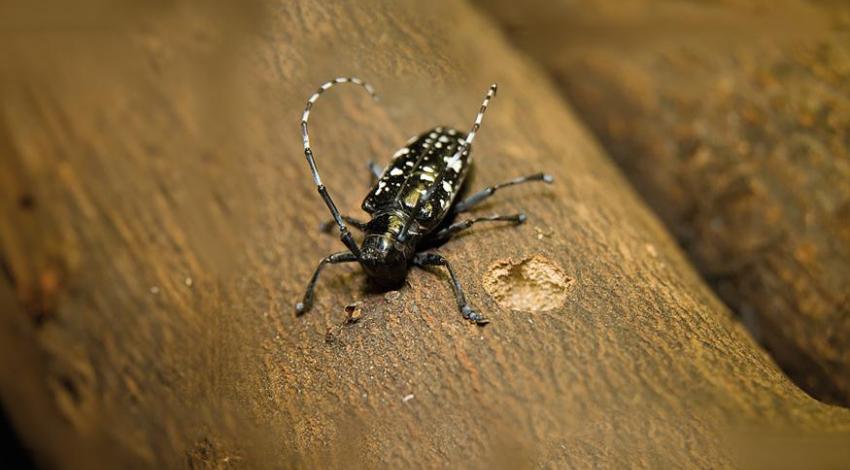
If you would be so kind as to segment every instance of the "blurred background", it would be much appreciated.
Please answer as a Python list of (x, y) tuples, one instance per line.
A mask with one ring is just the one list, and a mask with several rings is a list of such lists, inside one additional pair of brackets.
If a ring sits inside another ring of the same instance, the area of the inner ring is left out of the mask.
[[(284, 264), (298, 253), (252, 253), (256, 233), (315, 222), (299, 214), (290, 220), (277, 211), (288, 195), (286, 182), (309, 189), (300, 160), (290, 165), (264, 149), (298, 149), (294, 120), (314, 84), (343, 73), (375, 70), (370, 61), (387, 63), (383, 90), (396, 108), (378, 118), (357, 112), (361, 101), (337, 103), (349, 122), (361, 126), (371, 149), (385, 153), (408, 137), (386, 124), (401, 122), (409, 129), (435, 124), (405, 95), (437, 96), (463, 116), (469, 106), (450, 90), (475, 89), (461, 77), (491, 59), (481, 49), (516, 53), (517, 63), (546, 77), (545, 84), (590, 134), (666, 228), (696, 271), (790, 380), (818, 402), (850, 407), (850, 3), (836, 0), (561, 0), (438, 2), (426, 15), (420, 7), (390, 2), (343, 2), (339, 8), (323, 9), (312, 2), (136, 1), (26, 2), (10, 0), (0, 2), (0, 263), (4, 284), (3, 305), (24, 312), (26, 322), (4, 322), (3, 439), (14, 443), (7, 456), (31, 467), (33, 450), (63, 440), (62, 433), (39, 429), (19, 439), (20, 416), (42, 417), (39, 394), (57, 394), (50, 400), (75, 427), (91, 433), (83, 404), (117, 383), (123, 396), (115, 405), (132, 410), (126, 422), (143, 419), (145, 409), (132, 394), (145, 395), (145, 377), (103, 375), (97, 358), (128, 347), (126, 369), (152, 367), (129, 339), (136, 335), (174, 346), (169, 353), (179, 358), (187, 340), (218, 344), (221, 339), (206, 330), (206, 318), (192, 318), (185, 337), (170, 337), (139, 319), (119, 335), (104, 336), (127, 312), (115, 308), (139, 289), (118, 279), (140, 273), (147, 298), (169, 290), (206, 289), (236, 301), (218, 282), (233, 282), (244, 258)], [(366, 30), (360, 14), (384, 25), (371, 46), (312, 39)], [(165, 285), (138, 260), (156, 258), (165, 249), (186, 255), (161, 269), (181, 273)], [(47, 385), (21, 378), (19, 368), (31, 359), (59, 378)], [(122, 243), (107, 251), (88, 235), (86, 220), (110, 221), (97, 228)], [(197, 312), (223, 309), (218, 300), (187, 298), (183, 307)], [(216, 453), (216, 444), (201, 442), (192, 464)], [(351, 175), (363, 169), (358, 159), (337, 170)], [(68, 298), (79, 299), (71, 317), (59, 306)], [(408, 50), (395, 49), (396, 37), (408, 34)], [(356, 207), (360, 193), (341, 197), (345, 206)], [(218, 411), (201, 405), (199, 423)], [(201, 273), (235, 273), (207, 281)], [(272, 288), (245, 282), (248, 291)], [(454, 52), (469, 60), (451, 64)], [(155, 399), (176, 400), (168, 391)], [(271, 185), (280, 193), (262, 192)]]
[(850, 406), (850, 149), (850, 6), (841, 1), (566, 1), (522, 3), (480, 1), (479, 6), (497, 19), (515, 45), (545, 66), (567, 99), (644, 198), (667, 225), (707, 281), (796, 383), (816, 398), (831, 403)]

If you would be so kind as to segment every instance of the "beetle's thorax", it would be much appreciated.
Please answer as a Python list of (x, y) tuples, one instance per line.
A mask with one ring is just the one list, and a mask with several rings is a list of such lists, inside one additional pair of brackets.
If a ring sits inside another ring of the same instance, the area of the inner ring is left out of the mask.
[(383, 284), (394, 284), (399, 283), (405, 279), (409, 262), (415, 253), (415, 248), (419, 237), (409, 237), (403, 242), (398, 241), (398, 236), (405, 222), (406, 214), (392, 211), (375, 215), (368, 225), (366, 237), (361, 248), (360, 262), (369, 277)]

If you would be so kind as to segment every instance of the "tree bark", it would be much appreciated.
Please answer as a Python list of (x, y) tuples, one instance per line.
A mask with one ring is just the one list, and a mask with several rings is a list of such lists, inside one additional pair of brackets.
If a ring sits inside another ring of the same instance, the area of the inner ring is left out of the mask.
[[(818, 403), (789, 382), (707, 289), (659, 223), (560, 99), (541, 71), (507, 46), (498, 29), (466, 4), (440, 1), (418, 4), (326, 1), (187, 5), (102, 12), (96, 4), (80, 6), (108, 18), (103, 24), (86, 24), (87, 14), (58, 23), (25, 15), (6, 20), (22, 25), (3, 50), (10, 71), (2, 83), (2, 200), (0, 389), (4, 406), (27, 446), (49, 467), (79, 467), (478, 467), (564, 466), (717, 467), (791, 462), (802, 451), (820, 451), (802, 462), (827, 465), (846, 460), (850, 412)], [(460, 319), (445, 271), (412, 271), (399, 292), (375, 291), (358, 268), (334, 265), (322, 274), (313, 311), (296, 319), (293, 308), (319, 259), (343, 246), (316, 228), (329, 217), (303, 161), (298, 123), (306, 98), (324, 81), (343, 74), (368, 78), (382, 95), (376, 105), (360, 89), (333, 89), (317, 103), (311, 115), (312, 140), (322, 177), (343, 212), (355, 215), (369, 182), (366, 159), (383, 162), (411, 136), (437, 124), (467, 127), (492, 80), (501, 85), (475, 144), (473, 188), (544, 169), (556, 177), (555, 185), (518, 187), (501, 192), (478, 212), (527, 213), (526, 225), (480, 227), (439, 249), (451, 262), (472, 303), (493, 321), (483, 329)], [(359, 300), (359, 321), (346, 321), (345, 306)]]
[(703, 275), (793, 379), (816, 398), (850, 406), (850, 213), (850, 115), (844, 105), (850, 98), (850, 19), (850, 9), (839, 3), (784, 0), (766, 10), (753, 1), (731, 2), (721, 6), (695, 2), (636, 0), (625, 5), (602, 2), (533, 2), (518, 9), (514, 2), (481, 2), (482, 7), (496, 16), (519, 48), (541, 62), (640, 192), (682, 244)]

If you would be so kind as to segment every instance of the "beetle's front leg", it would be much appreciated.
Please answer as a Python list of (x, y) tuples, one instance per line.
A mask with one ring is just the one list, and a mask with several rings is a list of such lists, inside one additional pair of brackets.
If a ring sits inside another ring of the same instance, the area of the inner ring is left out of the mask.
[(453, 271), (447, 259), (438, 254), (432, 253), (417, 253), (413, 259), (413, 264), (420, 267), (433, 266), (444, 266), (449, 272), (458, 307), (462, 313), (463, 317), (479, 325), (489, 324), (489, 320), (471, 308), (467, 302), (462, 288)]
[(357, 256), (350, 252), (339, 252), (328, 256), (321, 260), (309, 282), (302, 301), (296, 304), (296, 315), (301, 315), (310, 309), (312, 305), (314, 289), (319, 275), (326, 264), (336, 264), (350, 262), (354, 262), (358, 260)]

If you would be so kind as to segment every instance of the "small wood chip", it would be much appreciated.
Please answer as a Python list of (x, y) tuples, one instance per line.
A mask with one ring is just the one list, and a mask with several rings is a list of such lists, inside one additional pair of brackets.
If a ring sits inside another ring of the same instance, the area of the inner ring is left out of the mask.
[(354, 302), (345, 306), (345, 311), (347, 315), (345, 323), (348, 324), (352, 324), (358, 322), (362, 317), (362, 313), (361, 302)]

